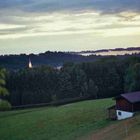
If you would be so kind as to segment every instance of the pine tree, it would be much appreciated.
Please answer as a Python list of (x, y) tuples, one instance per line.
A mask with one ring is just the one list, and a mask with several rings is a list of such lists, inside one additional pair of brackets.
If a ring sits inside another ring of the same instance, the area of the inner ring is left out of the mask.
[(125, 91), (128, 92), (132, 91), (136, 91), (140, 90), (140, 83), (139, 85), (140, 81), (140, 63), (136, 63), (135, 65), (129, 67), (126, 73), (125, 80)]
[(88, 85), (88, 94), (93, 97), (97, 99), (98, 97), (97, 92), (98, 94), (98, 88), (92, 79), (90, 79)]
[(0, 96), (4, 96), (9, 95), (8, 91), (5, 87), (6, 82), (5, 81), (5, 71), (6, 73), (5, 69), (0, 69)]

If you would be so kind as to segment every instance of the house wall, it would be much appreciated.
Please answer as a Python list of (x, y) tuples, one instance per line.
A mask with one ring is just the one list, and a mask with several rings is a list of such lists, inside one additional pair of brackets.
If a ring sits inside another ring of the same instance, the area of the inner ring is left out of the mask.
[(129, 112), (120, 110), (116, 110), (117, 120), (120, 120), (132, 117), (134, 114), (133, 112)]
[(109, 119), (116, 120), (117, 119), (115, 107), (114, 109), (112, 108), (113, 109), (108, 109), (109, 117)]
[(121, 99), (117, 99), (116, 102), (116, 109), (118, 110), (122, 110), (128, 112), (133, 112), (133, 104), (132, 104), (125, 99), (123, 98), (119, 98)]

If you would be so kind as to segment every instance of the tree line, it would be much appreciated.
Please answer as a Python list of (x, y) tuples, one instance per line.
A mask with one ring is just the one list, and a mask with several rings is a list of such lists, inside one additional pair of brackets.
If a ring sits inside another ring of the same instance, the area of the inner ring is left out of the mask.
[[(23, 69), (28, 66), (27, 65), (29, 60), (29, 57), (34, 65), (34, 66), (38, 67), (42, 65), (48, 65), (54, 67), (61, 66), (65, 63), (70, 62), (78, 63), (87, 62), (92, 62), (98, 60), (96, 59), (104, 58), (108, 58), (109, 56), (94, 55), (86, 56), (79, 55), (75, 52), (56, 52), (46, 51), (48, 52), (37, 54), (33, 54), (25, 55), (27, 54), (11, 55), (0, 55), (0, 66), (1, 66), (9, 70), (16, 70)], [(129, 54), (125, 54), (127, 55), (121, 55), (115, 56), (119, 58), (124, 58), (124, 59), (130, 56)], [(95, 52), (110, 51), (108, 50), (99, 50)], [(140, 56), (140, 52), (139, 54), (131, 54), (134, 56)], [(126, 49), (131, 51), (131, 48)], [(122, 49), (115, 49), (118, 50), (122, 51)], [(90, 54), (90, 51), (89, 52)]]
[(28, 67), (27, 66), (29, 59), (30, 58), (35, 66), (37, 67), (43, 65), (49, 65), (54, 67), (61, 66), (65, 63), (71, 61), (78, 62), (76, 63), (83, 62), (94, 61), (96, 59), (102, 57), (100, 56), (85, 56), (87, 57), (80, 55), (74, 54), (66, 52), (54, 52), (46, 51), (48, 52), (37, 54), (38, 55), (34, 54), (25, 55), (27, 54), (13, 55), (4, 55), (0, 56), (0, 66), (1, 66), (9, 70), (17, 70), (22, 69), (26, 67)]
[(46, 66), (42, 66), (29, 69), (28, 68), (16, 71), (6, 71), (6, 87), (9, 91), (10, 95), (6, 97), (13, 106), (17, 106), (31, 104), (48, 103), (62, 100), (80, 98), (78, 97), (85, 98), (97, 99), (102, 98), (113, 97), (126, 92), (136, 91), (140, 90), (140, 57), (132, 57), (126, 58), (121, 59), (116, 57), (107, 57), (109, 58), (100, 59), (94, 62), (74, 63), (73, 62), (65, 63), (61, 69), (59, 70), (52, 67)]

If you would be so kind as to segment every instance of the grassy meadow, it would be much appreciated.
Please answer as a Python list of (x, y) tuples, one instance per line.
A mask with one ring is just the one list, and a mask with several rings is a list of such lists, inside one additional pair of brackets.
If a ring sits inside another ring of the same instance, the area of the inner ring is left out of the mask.
[(139, 140), (140, 136), (140, 114), (139, 114), (132, 118), (121, 121), (110, 121), (106, 118), (108, 117), (107, 110), (108, 107), (114, 104), (114, 101), (110, 99), (102, 99), (100, 100), (83, 101), (77, 103), (69, 104), (57, 107), (45, 107), (33, 109), (18, 110), (14, 111), (0, 112), (0, 139), (3, 140), (94, 140)]
[(3, 140), (73, 140), (78, 139), (83, 136), (89, 133), (90, 132), (94, 132), (98, 130), (107, 126), (112, 123), (111, 121), (107, 120), (107, 107), (108, 107), (114, 104), (114, 103), (115, 102), (110, 99), (103, 99), (99, 100), (95, 100), (78, 102), (78, 103), (69, 104), (57, 107), (45, 107), (33, 109), (29, 109), (12, 111), (4, 112), (0, 112), (0, 139)]
[(91, 134), (89, 134), (80, 139), (81, 140), (140, 140), (140, 114), (135, 115), (133, 118), (125, 119), (127, 120), (118, 121), (114, 121), (116, 122), (112, 124), (107, 126), (106, 127), (95, 132), (91, 132)]

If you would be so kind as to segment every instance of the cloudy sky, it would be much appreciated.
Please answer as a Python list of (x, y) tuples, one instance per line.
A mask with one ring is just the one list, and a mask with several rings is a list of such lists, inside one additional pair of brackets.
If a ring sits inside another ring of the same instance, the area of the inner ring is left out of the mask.
[(44, 52), (48, 50), (55, 51), (70, 51), (91, 50), (95, 50), (99, 49), (110, 48), (140, 46), (140, 0), (69, 0), (71, 1), (65, 0), (0, 0), (0, 54), (7, 54), (30, 53), (37, 53)]

